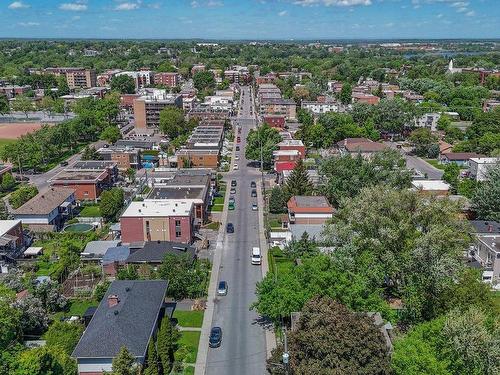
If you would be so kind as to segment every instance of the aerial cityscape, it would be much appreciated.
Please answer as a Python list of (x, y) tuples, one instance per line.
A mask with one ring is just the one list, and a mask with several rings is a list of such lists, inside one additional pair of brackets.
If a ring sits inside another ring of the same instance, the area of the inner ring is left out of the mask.
[(0, 3), (0, 375), (500, 375), (500, 9), (498, 0), (165, 0), (10, 0)]

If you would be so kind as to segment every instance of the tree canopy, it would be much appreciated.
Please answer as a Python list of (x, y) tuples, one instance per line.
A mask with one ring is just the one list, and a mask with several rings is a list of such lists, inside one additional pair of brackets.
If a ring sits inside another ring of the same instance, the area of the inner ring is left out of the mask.
[(263, 124), (256, 129), (251, 129), (248, 134), (247, 138), (247, 142), (245, 150), (245, 157), (250, 160), (260, 161), (261, 157), (261, 146), (262, 148), (262, 156), (264, 167), (268, 167), (271, 165), (273, 158), (273, 151), (278, 150), (277, 144), (282, 140), (278, 131), (267, 124)]

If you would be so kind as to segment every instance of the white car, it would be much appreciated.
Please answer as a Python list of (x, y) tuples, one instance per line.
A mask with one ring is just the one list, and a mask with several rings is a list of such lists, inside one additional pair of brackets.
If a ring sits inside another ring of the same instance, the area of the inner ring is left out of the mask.
[(236, 155), (235, 158), (236, 161), (239, 161), (239, 155)]
[(233, 166), (233, 170), (238, 170), (239, 168), (237, 164), (234, 164)]
[(257, 211), (258, 209), (258, 208), (257, 204), (253, 204), (252, 207), (252, 211)]

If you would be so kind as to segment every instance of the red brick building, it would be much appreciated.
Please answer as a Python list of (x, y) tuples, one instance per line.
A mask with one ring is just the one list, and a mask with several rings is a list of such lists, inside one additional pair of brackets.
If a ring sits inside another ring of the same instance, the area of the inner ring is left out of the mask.
[(292, 196), (287, 204), (289, 221), (292, 224), (324, 224), (325, 222), (333, 217), (334, 209), (324, 196)]
[(268, 124), (272, 127), (274, 128), (283, 129), (285, 126), (286, 120), (285, 116), (271, 115), (266, 115), (264, 116), (263, 117), (263, 122)]
[(64, 170), (49, 180), (50, 185), (54, 187), (67, 187), (75, 190), (75, 196), (76, 200), (96, 200), (104, 190), (112, 184), (110, 173), (106, 168), (101, 170)]
[(154, 84), (157, 85), (163, 85), (169, 87), (174, 87), (180, 84), (180, 76), (178, 73), (172, 72), (159, 72), (161, 73), (156, 73), (154, 76)]
[(120, 218), (121, 228), (121, 238), (123, 243), (129, 243), (139, 241), (172, 241), (186, 243), (191, 243), (193, 235), (194, 205), (192, 201), (154, 200), (149, 200), (141, 202), (132, 202), (125, 211)]

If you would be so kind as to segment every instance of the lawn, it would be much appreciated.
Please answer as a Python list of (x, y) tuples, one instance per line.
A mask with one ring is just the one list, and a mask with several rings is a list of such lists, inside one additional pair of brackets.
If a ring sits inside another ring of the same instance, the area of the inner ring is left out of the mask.
[(100, 217), (101, 215), (99, 206), (95, 205), (96, 206), (85, 206), (82, 211), (81, 211), (79, 216), (84, 217)]
[(203, 320), (204, 312), (202, 311), (187, 311), (175, 310), (173, 317), (177, 319), (179, 325), (183, 327), (190, 327), (201, 328)]
[(270, 228), (282, 228), (282, 223), (277, 219), (270, 219), (268, 223), (269, 223)]
[(214, 204), (224, 204), (224, 197), (216, 197), (214, 200)]
[(211, 207), (211, 211), (214, 212), (221, 212), (223, 211), (223, 207), (225, 207), (221, 204), (216, 204), (218, 205), (214, 205)]
[(195, 371), (195, 368), (193, 366), (189, 366), (185, 368), (183, 374), (186, 375), (194, 375)]
[(4, 147), (5, 146), (13, 143), (17, 141), (16, 139), (2, 139), (4, 138), (0, 139), (0, 148)]
[(293, 268), (294, 262), (290, 259), (284, 256), (281, 250), (277, 247), (274, 247), (268, 250), (268, 256), (269, 268), (270, 272), (277, 272), (278, 277), (280, 273), (282, 274), (288, 272)]
[(212, 222), (205, 226), (206, 229), (217, 230), (218, 230), (220, 226), (220, 222), (216, 221), (215, 221), (213, 222)]
[(179, 349), (174, 353), (175, 360), (187, 363), (196, 363), (196, 360), (201, 332), (197, 331), (181, 331), (181, 337), (179, 341)]
[(445, 165), (439, 163), (439, 161), (435, 159), (425, 159), (425, 161), (433, 166), (438, 169), (444, 170), (445, 169)]
[(81, 300), (75, 299), (77, 300), (71, 300), (70, 303), (70, 307), (69, 312), (64, 315), (72, 316), (76, 315), (77, 316), (82, 316), (87, 309), (89, 307), (94, 306), (98, 306), (99, 302), (94, 300)]

